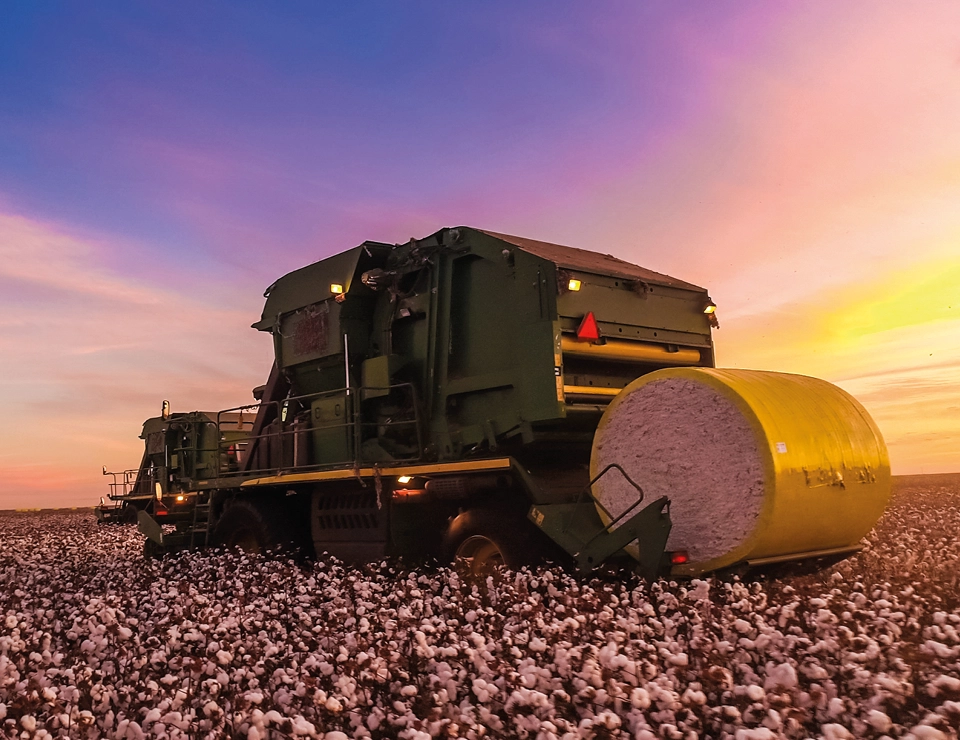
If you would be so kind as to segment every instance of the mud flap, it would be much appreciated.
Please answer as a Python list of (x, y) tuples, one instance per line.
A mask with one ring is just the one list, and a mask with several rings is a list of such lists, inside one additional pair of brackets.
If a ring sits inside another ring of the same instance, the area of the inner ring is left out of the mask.
[(153, 542), (162, 547), (164, 543), (163, 540), (163, 534), (161, 525), (143, 509), (138, 512), (138, 530)]

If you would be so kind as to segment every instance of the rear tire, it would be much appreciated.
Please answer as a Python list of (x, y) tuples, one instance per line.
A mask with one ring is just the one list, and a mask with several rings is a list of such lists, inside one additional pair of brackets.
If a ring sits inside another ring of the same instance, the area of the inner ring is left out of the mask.
[(126, 524), (137, 524), (138, 520), (138, 509), (131, 504), (126, 504), (123, 509), (121, 521)]
[(451, 524), (445, 538), (445, 550), (447, 558), (452, 561), (457, 569), (469, 577), (484, 578), (506, 568), (515, 570), (527, 565), (541, 564), (553, 553), (541, 532), (518, 513), (486, 509), (473, 509), (460, 514)]
[(283, 536), (282, 518), (262, 504), (245, 499), (235, 501), (225, 509), (216, 525), (213, 535), (213, 545), (229, 549), (238, 548), (247, 553), (260, 554), (284, 544), (289, 540)]

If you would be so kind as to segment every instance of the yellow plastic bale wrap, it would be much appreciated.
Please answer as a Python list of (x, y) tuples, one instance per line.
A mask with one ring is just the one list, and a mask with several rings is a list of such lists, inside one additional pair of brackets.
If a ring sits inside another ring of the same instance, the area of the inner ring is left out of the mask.
[[(594, 477), (610, 463), (619, 463), (642, 488), (648, 502), (664, 495), (670, 497), (673, 526), (667, 550), (687, 550), (691, 562), (674, 568), (677, 575), (693, 575), (745, 562), (828, 551), (855, 546), (875, 525), (889, 500), (891, 486), (888, 454), (880, 432), (864, 408), (849, 394), (826, 381), (804, 376), (769, 372), (704, 368), (680, 368), (655, 371), (632, 382), (610, 403), (599, 425), (592, 450), (591, 473)], [(613, 469), (593, 486), (605, 520), (618, 515), (637, 500), (636, 491)]]

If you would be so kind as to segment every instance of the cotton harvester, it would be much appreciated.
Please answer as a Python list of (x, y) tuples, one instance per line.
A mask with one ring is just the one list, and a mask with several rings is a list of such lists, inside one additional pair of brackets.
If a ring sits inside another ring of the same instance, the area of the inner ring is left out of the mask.
[(890, 495), (890, 470), (883, 438), (862, 406), (840, 389), (816, 378), (778, 373), (716, 369), (712, 338), (716, 306), (703, 288), (597, 253), (464, 227), (450, 228), (402, 245), (371, 242), (287, 274), (268, 287), (262, 318), (252, 326), (272, 336), (275, 361), (266, 383), (254, 390), (256, 403), (218, 412), (165, 413), (144, 423), (144, 457), (125, 494), (139, 496), (136, 513), (150, 553), (213, 545), (259, 550), (290, 544), (357, 563), (397, 555), (455, 558), (477, 573), (556, 556), (587, 572), (614, 556), (633, 555), (644, 573), (690, 575), (737, 566), (848, 554), (877, 521)]

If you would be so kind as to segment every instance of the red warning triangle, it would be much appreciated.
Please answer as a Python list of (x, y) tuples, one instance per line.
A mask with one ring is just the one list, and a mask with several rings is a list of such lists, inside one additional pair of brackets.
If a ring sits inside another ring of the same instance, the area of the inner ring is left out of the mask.
[(593, 312), (588, 312), (584, 317), (577, 331), (577, 338), (581, 341), (598, 341), (600, 337), (599, 327), (595, 318)]

